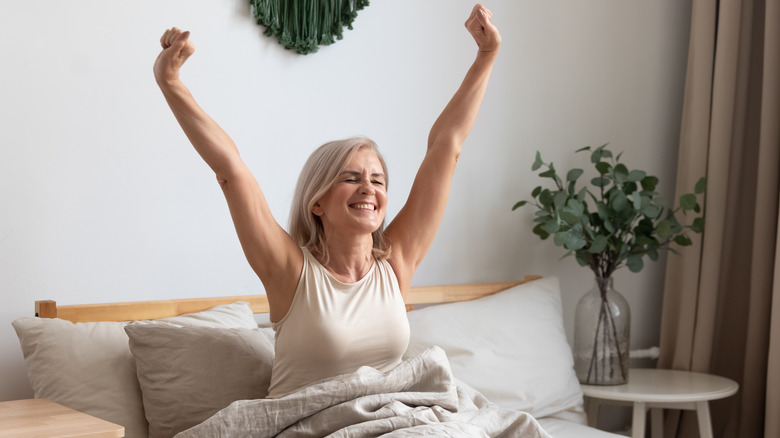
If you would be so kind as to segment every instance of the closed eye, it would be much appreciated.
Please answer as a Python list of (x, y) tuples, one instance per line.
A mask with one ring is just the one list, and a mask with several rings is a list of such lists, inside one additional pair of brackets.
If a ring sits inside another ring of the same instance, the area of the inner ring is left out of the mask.
[[(347, 170), (341, 173), (343, 178), (341, 181), (345, 183), (356, 184), (360, 183), (363, 179), (361, 172)], [(384, 174), (380, 173), (370, 174), (371, 178), (371, 184), (379, 186), (385, 186)]]

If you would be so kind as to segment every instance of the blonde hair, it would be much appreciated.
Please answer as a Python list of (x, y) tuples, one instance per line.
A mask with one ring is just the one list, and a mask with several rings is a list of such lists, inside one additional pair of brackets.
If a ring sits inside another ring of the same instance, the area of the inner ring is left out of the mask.
[[(335, 183), (338, 177), (351, 159), (360, 149), (367, 148), (376, 154), (382, 166), (385, 177), (385, 184), (387, 188), (387, 169), (386, 164), (374, 141), (363, 137), (355, 137), (343, 140), (335, 141), (324, 144), (318, 148), (310, 155), (301, 172), (296, 186), (290, 214), (289, 232), (298, 245), (306, 248), (313, 254), (317, 255), (321, 262), (326, 263), (329, 259), (324, 229), (320, 218), (312, 212), (315, 203), (321, 199)], [(385, 221), (372, 233), (373, 243), (373, 256), (378, 259), (386, 259), (390, 253), (390, 249), (384, 235)]]

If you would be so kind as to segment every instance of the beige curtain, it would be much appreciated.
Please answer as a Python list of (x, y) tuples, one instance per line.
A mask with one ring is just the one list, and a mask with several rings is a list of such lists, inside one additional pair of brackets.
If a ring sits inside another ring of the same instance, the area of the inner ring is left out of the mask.
[[(705, 205), (706, 229), (694, 245), (683, 249), (682, 257), (668, 256), (662, 316), (660, 367), (710, 373), (731, 378), (740, 384), (738, 395), (710, 403), (715, 437), (780, 437), (780, 223), (778, 219), (780, 158), (780, 0), (692, 0), (692, 19), (677, 178), (677, 194), (691, 192), (697, 179), (706, 174), (708, 181)], [(694, 437), (699, 435), (695, 415), (677, 412), (667, 416), (666, 436)]]

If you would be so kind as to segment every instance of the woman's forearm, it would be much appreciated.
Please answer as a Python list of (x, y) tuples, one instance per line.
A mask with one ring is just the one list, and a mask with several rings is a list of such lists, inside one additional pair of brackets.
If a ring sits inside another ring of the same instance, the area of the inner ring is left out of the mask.
[(188, 89), (179, 79), (160, 83), (160, 88), (169, 106), (182, 129), (196, 150), (204, 160), (217, 175), (221, 179), (228, 178), (241, 162), (238, 150), (232, 140), (227, 134), (197, 103)]
[(497, 55), (497, 51), (487, 52), (480, 51), (465, 77), (461, 85), (440, 115), (431, 129), (428, 142), (429, 148), (438, 143), (452, 144), (459, 148), (465, 140), (473, 126), (486, 91), (493, 63)]

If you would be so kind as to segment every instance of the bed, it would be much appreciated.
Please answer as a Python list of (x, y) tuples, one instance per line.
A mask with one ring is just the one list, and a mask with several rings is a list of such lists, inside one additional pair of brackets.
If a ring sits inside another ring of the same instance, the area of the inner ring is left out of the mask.
[[(435, 380), (441, 387), (441, 374), (423, 377), (410, 388), (403, 380), (430, 372), (447, 373), (448, 398), (457, 388), (456, 402), (477, 406), (481, 416), (463, 417), (469, 411), (460, 404), (430, 412), (418, 407), (401, 415), (427, 427), (431, 415), (457, 417), (461, 428), (482, 422), (525, 421), (516, 429), (504, 429), (506, 436), (518, 436), (529, 421), (518, 416), (523, 411), (553, 437), (605, 438), (618, 436), (586, 427), (582, 393), (574, 374), (572, 357), (563, 326), (559, 285), (556, 277), (527, 276), (523, 281), (413, 287), (407, 300), (411, 337), (404, 363), (394, 378), (406, 388), (367, 394), (364, 388), (387, 387), (389, 376), (369, 369), (311, 385), (308, 392), (279, 403), (266, 400), (273, 357), (273, 332), (261, 314), (269, 312), (265, 295), (251, 295), (78, 305), (62, 304), (49, 300), (35, 301), (35, 317), (22, 317), (13, 322), (25, 359), (28, 376), (36, 398), (45, 398), (125, 427), (127, 437), (265, 436), (253, 429), (274, 430), (265, 434), (284, 436), (356, 436), (379, 435), (388, 424), (399, 425), (400, 417), (379, 420), (376, 413), (408, 406), (405, 398), (367, 413), (366, 404), (387, 399), (387, 393), (431, 396), (421, 385)], [(357, 388), (359, 398), (350, 394), (350, 415), (372, 415), (352, 422), (376, 425), (377, 429), (343, 428), (332, 421), (336, 412), (345, 412), (345, 404), (332, 403), (341, 388)], [(295, 425), (257, 423), (271, 419), (277, 421), (295, 411)], [(225, 427), (225, 421), (251, 423), (242, 433)], [(239, 409), (244, 417), (239, 422), (231, 418)], [(316, 400), (334, 404), (320, 409)], [(493, 410), (487, 417), (480, 413), (488, 407)]]

